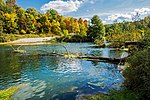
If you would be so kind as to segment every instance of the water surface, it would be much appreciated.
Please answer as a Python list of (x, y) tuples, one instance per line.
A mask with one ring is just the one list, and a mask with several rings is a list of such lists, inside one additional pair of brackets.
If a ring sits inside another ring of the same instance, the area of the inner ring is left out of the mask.
[(64, 44), (52, 44), (34, 45), (22, 46), (20, 49), (28, 51), (24, 54), (14, 53), (11, 47), (3, 46), (0, 47), (0, 89), (5, 89), (11, 86), (22, 84), (26, 84), (28, 85), (18, 90), (18, 92), (14, 95), (12, 97), (13, 100), (70, 100), (74, 100), (81, 95), (86, 94), (93, 94), (99, 92), (108, 92), (108, 90), (114, 88), (119, 89), (123, 80), (121, 73), (117, 69), (116, 64), (101, 62), (82, 60), (71, 58), (69, 59), (57, 56), (49, 56), (45, 53), (53, 52), (62, 53), (66, 54), (66, 49), (62, 46), (65, 46), (70, 54), (78, 54), (94, 56), (113, 57), (120, 57), (123, 52), (117, 51), (110, 51), (114, 49), (108, 48), (89, 48), (90, 46), (94, 46), (94, 44), (88, 43), (66, 43)]

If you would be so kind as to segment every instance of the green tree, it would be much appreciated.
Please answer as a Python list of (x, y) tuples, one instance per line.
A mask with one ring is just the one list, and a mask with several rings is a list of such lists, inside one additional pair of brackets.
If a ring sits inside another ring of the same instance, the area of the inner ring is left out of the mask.
[(0, 13), (3, 13), (5, 11), (6, 5), (4, 1), (5, 0), (0, 0)]
[(102, 22), (96, 14), (91, 20), (91, 25), (89, 27), (87, 34), (88, 39), (93, 42), (95, 39), (101, 39), (104, 35), (105, 37), (105, 28)]
[(17, 17), (15, 13), (10, 14), (6, 13), (4, 14), (3, 15), (3, 28), (5, 29), (3, 29), (5, 33), (9, 33), (7, 34), (13, 33), (14, 34), (17, 27), (17, 22), (16, 24)]
[(17, 23), (18, 25), (18, 29), (22, 34), (21, 30), (25, 30), (23, 31), (27, 32), (27, 20), (25, 14), (23, 17), (22, 14), (20, 18), (19, 16)]
[(34, 8), (27, 8), (26, 12), (34, 16), (36, 16), (38, 13), (36, 9)]
[(19, 18), (23, 17), (23, 15), (24, 17), (26, 12), (23, 8), (19, 7), (17, 8), (16, 9), (16, 13), (18, 17)]
[(47, 16), (46, 15), (42, 15), (42, 13), (37, 20), (37, 24), (36, 25), (38, 26), (36, 26), (40, 33), (48, 33), (46, 34), (51, 33), (51, 25), (50, 21), (49, 21)]
[(58, 21), (57, 15), (58, 17), (58, 12), (56, 10), (52, 9), (51, 9), (47, 11), (46, 14), (48, 18), (51, 22), (54, 20)]
[(52, 33), (57, 35), (61, 35), (61, 31), (60, 24), (58, 21), (54, 20), (52, 22), (52, 28), (51, 26), (52, 30)]
[(60, 26), (61, 30), (65, 30), (66, 28), (66, 22), (65, 24), (66, 17), (64, 16), (60, 16)]
[(31, 14), (26, 14), (27, 24), (27, 29), (28, 27), (27, 32), (27, 33), (31, 33), (29, 34), (35, 33), (36, 29), (35, 24), (36, 24), (36, 20), (34, 16)]
[(0, 6), (4, 6), (5, 4), (4, 0), (0, 0)]

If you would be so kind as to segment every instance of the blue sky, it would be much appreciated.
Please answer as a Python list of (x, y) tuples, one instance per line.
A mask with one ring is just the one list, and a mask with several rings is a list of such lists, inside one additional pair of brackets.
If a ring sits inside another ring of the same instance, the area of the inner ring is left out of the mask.
[(127, 21), (131, 21), (133, 16), (136, 15), (137, 11), (139, 13), (141, 18), (142, 18), (145, 16), (146, 16), (150, 15), (150, 0), (17, 0), (17, 4), (25, 9), (29, 7), (31, 7), (35, 8), (41, 12), (45, 13), (48, 9), (52, 8), (56, 10), (61, 14), (66, 16), (70, 16), (74, 17), (79, 18), (79, 17), (89, 19), (94, 15), (98, 15), (102, 20), (105, 23), (111, 23), (115, 20), (120, 21), (126, 20)]

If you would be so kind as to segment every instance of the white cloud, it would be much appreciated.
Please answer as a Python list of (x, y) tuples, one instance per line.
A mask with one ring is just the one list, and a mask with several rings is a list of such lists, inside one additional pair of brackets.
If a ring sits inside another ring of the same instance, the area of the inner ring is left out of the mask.
[(103, 24), (107, 24), (107, 21), (102, 21)]
[(150, 8), (143, 8), (139, 9), (135, 9), (134, 12), (136, 12), (137, 14), (137, 12), (142, 15), (144, 15), (150, 13)]
[(88, 3), (86, 2), (93, 4), (98, 0), (72, 0), (66, 1), (60, 0), (56, 0), (54, 1), (50, 1), (49, 3), (45, 4), (41, 7), (41, 11), (45, 12), (50, 9), (56, 9), (54, 10), (58, 11), (59, 14), (65, 14), (73, 12), (75, 12), (80, 8), (83, 3)]
[(105, 20), (109, 22), (111, 21), (112, 22), (116, 20), (119, 21), (125, 21), (123, 20), (128, 21), (132, 21), (132, 20), (137, 14), (138, 13), (140, 18), (142, 16), (139, 15), (145, 16), (145, 15), (149, 15), (150, 13), (150, 8), (143, 8), (139, 9), (134, 9), (134, 11), (132, 12), (124, 13), (120, 13), (109, 15), (107, 19)]
[(86, 11), (87, 12), (89, 12), (88, 8)]
[(112, 20), (113, 21), (119, 19), (123, 19), (121, 20), (128, 19), (132, 19), (132, 15), (128, 14), (118, 14), (120, 13), (108, 16), (107, 20)]
[(91, 0), (90, 3), (92, 4), (96, 3), (95, 2)]
[(77, 0), (73, 0), (67, 1), (55, 0), (57, 1), (50, 1), (50, 2), (46, 4), (41, 7), (41, 11), (45, 12), (50, 9), (55, 9), (55, 10), (59, 12), (57, 13), (64, 14), (72, 12), (76, 12), (79, 8), (83, 2), (84, 1), (79, 0), (81, 1)]

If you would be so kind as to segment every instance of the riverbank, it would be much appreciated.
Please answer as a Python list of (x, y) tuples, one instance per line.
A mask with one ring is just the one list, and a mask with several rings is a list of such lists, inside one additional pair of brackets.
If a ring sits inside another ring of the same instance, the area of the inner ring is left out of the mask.
[(56, 36), (54, 37), (50, 37), (36, 38), (23, 38), (16, 40), (8, 42), (0, 43), (0, 45), (13, 44), (19, 45), (20, 44), (28, 45), (33, 44), (44, 44), (49, 41), (51, 41), (51, 40), (56, 38)]
[(47, 37), (43, 38), (24, 38), (17, 40), (9, 42), (7, 43), (33, 43), (40, 42), (44, 42), (54, 39), (56, 37)]

